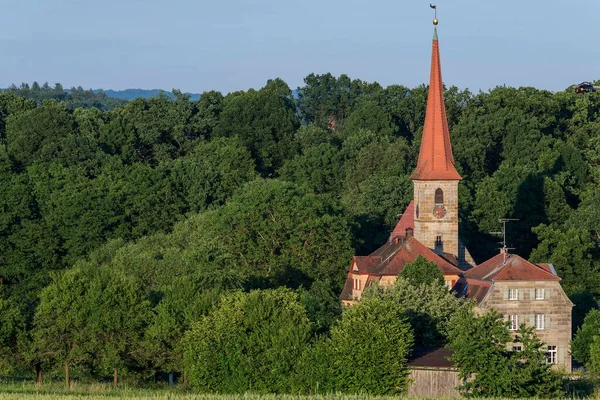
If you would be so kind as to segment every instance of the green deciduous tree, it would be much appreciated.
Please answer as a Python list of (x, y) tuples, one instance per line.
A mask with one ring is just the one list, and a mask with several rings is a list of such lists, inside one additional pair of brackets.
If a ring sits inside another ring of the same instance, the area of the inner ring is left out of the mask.
[(23, 350), (20, 346), (25, 338), (26, 332), (26, 328), (25, 319), (18, 308), (10, 302), (0, 297), (0, 373), (4, 375), (13, 375), (19, 372), (19, 367), (22, 367), (24, 363), (23, 356)]
[(219, 123), (215, 128), (214, 135), (219, 136), (238, 136), (248, 149), (256, 161), (257, 169), (266, 176), (273, 173), (285, 160), (294, 154), (293, 141), (293, 135), (299, 125), (296, 115), (295, 103), (290, 89), (281, 79), (269, 80), (265, 86), (258, 91), (238, 92), (228, 95), (225, 99)]
[(440, 270), (436, 264), (427, 260), (423, 256), (418, 256), (414, 261), (405, 265), (404, 269), (400, 272), (399, 276), (407, 280), (411, 284), (417, 286), (423, 284), (435, 284), (444, 285), (444, 278)]
[(600, 375), (600, 334), (593, 337), (593, 340), (590, 346), (589, 353), (589, 360), (586, 364), (586, 368), (594, 375)]
[[(551, 370), (550, 365), (545, 363), (545, 356), (542, 350), (542, 344), (536, 336), (532, 327), (521, 326), (513, 339), (501, 315), (492, 309), (479, 317), (475, 316), (472, 309), (464, 308), (454, 316), (451, 322), (450, 339), (449, 345), (453, 352), (452, 360), (459, 369), (459, 375), (462, 380), (460, 391), (468, 397), (539, 397), (550, 398), (562, 396), (561, 377)], [(511, 349), (513, 343), (521, 346), (520, 353)]]
[(135, 359), (141, 335), (150, 315), (150, 304), (146, 299), (146, 293), (137, 279), (106, 269), (89, 268), (85, 269), (76, 268), (57, 275), (53, 278), (52, 283), (41, 292), (39, 305), (34, 320), (34, 359), (41, 361), (48, 365), (59, 361), (64, 364), (66, 383), (68, 387), (71, 367), (78, 366), (102, 377), (114, 372), (115, 386), (117, 382), (117, 371), (132, 365)]
[(342, 209), (333, 202), (313, 194), (292, 184), (275, 180), (256, 180), (245, 186), (224, 207), (193, 216), (175, 228), (171, 238), (183, 247), (182, 256), (186, 264), (203, 269), (219, 266), (222, 271), (236, 271), (246, 277), (249, 287), (261, 287), (274, 285), (307, 286), (317, 280), (325, 281), (336, 291), (340, 290), (345, 278), (346, 260), (350, 258), (352, 252), (349, 222)]
[(586, 290), (595, 295), (599, 295), (600, 275), (600, 266), (593, 256), (597, 252), (596, 245), (592, 239), (591, 234), (587, 231), (575, 228), (566, 229), (555, 225), (547, 226), (543, 224), (532, 229), (540, 241), (539, 245), (531, 254), (531, 262), (548, 262), (553, 264), (562, 280), (562, 286), (568, 294)]
[(285, 392), (290, 390), (294, 368), (308, 342), (311, 329), (310, 323), (296, 294), (286, 289), (277, 289), (233, 294), (222, 299), (220, 306), (192, 326), (185, 339), (185, 370), (193, 387), (204, 392), (241, 393), (248, 391), (261, 392)]
[(574, 359), (579, 362), (587, 365), (590, 361), (590, 347), (593, 343), (594, 337), (600, 335), (600, 310), (593, 309), (588, 312), (585, 318), (582, 326), (577, 331), (571, 343), (571, 353)]
[(367, 393), (373, 395), (386, 395), (402, 393), (407, 390), (408, 381), (407, 358), (411, 352), (413, 344), (413, 332), (402, 308), (392, 302), (379, 299), (368, 299), (344, 310), (341, 321), (331, 328), (331, 338), (327, 345), (330, 353), (331, 372), (335, 390), (346, 393)]
[[(462, 308), (471, 308), (471, 303), (458, 298), (443, 285), (443, 276), (441, 284), (437, 275), (431, 271), (428, 279), (419, 280), (419, 282), (411, 281), (401, 274), (394, 284), (388, 287), (382, 287), (373, 285), (368, 288), (363, 295), (366, 298), (380, 298), (391, 302), (404, 311), (415, 335), (415, 347), (424, 348), (435, 348), (445, 345), (449, 339), (449, 321)], [(412, 263), (417, 267), (427, 262), (427, 260), (418, 260)], [(429, 269), (430, 265), (425, 267)]]

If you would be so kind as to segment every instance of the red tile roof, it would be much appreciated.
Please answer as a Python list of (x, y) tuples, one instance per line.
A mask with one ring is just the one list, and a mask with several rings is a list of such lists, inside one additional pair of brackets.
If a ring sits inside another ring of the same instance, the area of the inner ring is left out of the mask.
[(354, 256), (353, 258), (352, 269), (356, 265), (359, 274), (364, 274), (368, 273), (369, 269), (373, 267), (376, 264), (382, 261), (381, 257), (373, 256)]
[(500, 253), (481, 264), (465, 272), (464, 275), (467, 278), (482, 280), (493, 281), (520, 280), (552, 280), (557, 281), (561, 279), (558, 276), (537, 265), (533, 264), (519, 256), (515, 254), (507, 254), (505, 259), (504, 254)]
[(399, 236), (405, 236), (408, 228), (414, 229), (414, 201), (411, 201), (408, 205), (405, 211), (402, 215), (399, 221), (393, 231), (390, 237)]
[(417, 167), (409, 178), (416, 180), (458, 180), (462, 179), (455, 167), (450, 140), (444, 100), (438, 42), (436, 33), (433, 40), (429, 90), (426, 113)]
[(352, 278), (350, 276), (351, 270), (343, 288), (341, 295), (339, 296), (340, 300), (352, 300), (353, 282)]
[(374, 252), (369, 256), (355, 256), (354, 261), (359, 269), (358, 273), (379, 276), (397, 276), (404, 269), (405, 265), (412, 262), (419, 256), (435, 263), (444, 275), (460, 275), (462, 271), (421, 243), (413, 237), (400, 237), (396, 236)]
[(556, 271), (554, 269), (553, 265), (548, 263), (542, 263), (538, 264), (535, 264), (546, 271), (555, 275), (556, 275)]
[(491, 286), (491, 282), (474, 280), (470, 279), (461, 280), (454, 286), (453, 290), (458, 296), (473, 299), (479, 303), (481, 303), (487, 294)]

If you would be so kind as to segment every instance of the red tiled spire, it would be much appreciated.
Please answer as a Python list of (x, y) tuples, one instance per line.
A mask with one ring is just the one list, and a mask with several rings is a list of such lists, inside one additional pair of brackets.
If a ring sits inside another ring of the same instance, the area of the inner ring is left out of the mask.
[(435, 27), (432, 48), (432, 54), (428, 100), (422, 138), (417, 166), (410, 178), (414, 180), (462, 180), (455, 167), (450, 140), (444, 100), (437, 33)]

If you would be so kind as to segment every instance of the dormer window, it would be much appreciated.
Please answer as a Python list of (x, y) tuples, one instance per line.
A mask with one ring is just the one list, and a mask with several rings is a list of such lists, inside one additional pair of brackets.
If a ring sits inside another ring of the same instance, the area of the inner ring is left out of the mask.
[(443, 196), (443, 192), (441, 188), (437, 188), (435, 192), (435, 204), (443, 204), (444, 202)]

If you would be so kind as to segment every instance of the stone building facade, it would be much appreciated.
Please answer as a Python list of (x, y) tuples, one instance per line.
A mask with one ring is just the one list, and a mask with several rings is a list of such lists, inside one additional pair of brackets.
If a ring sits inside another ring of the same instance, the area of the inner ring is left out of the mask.
[[(572, 328), (572, 309), (573, 305), (560, 285), (560, 280), (551, 264), (534, 264), (515, 254), (510, 254), (504, 249), (501, 253), (476, 267), (465, 272), (462, 278), (455, 288), (457, 293), (462, 293), (475, 301), (480, 312), (493, 308), (503, 315), (511, 331), (516, 331), (521, 324), (534, 327), (536, 335), (544, 343), (547, 361), (558, 369), (571, 370), (571, 358), (569, 350)], [(514, 344), (514, 350), (520, 350), (520, 344)]]

